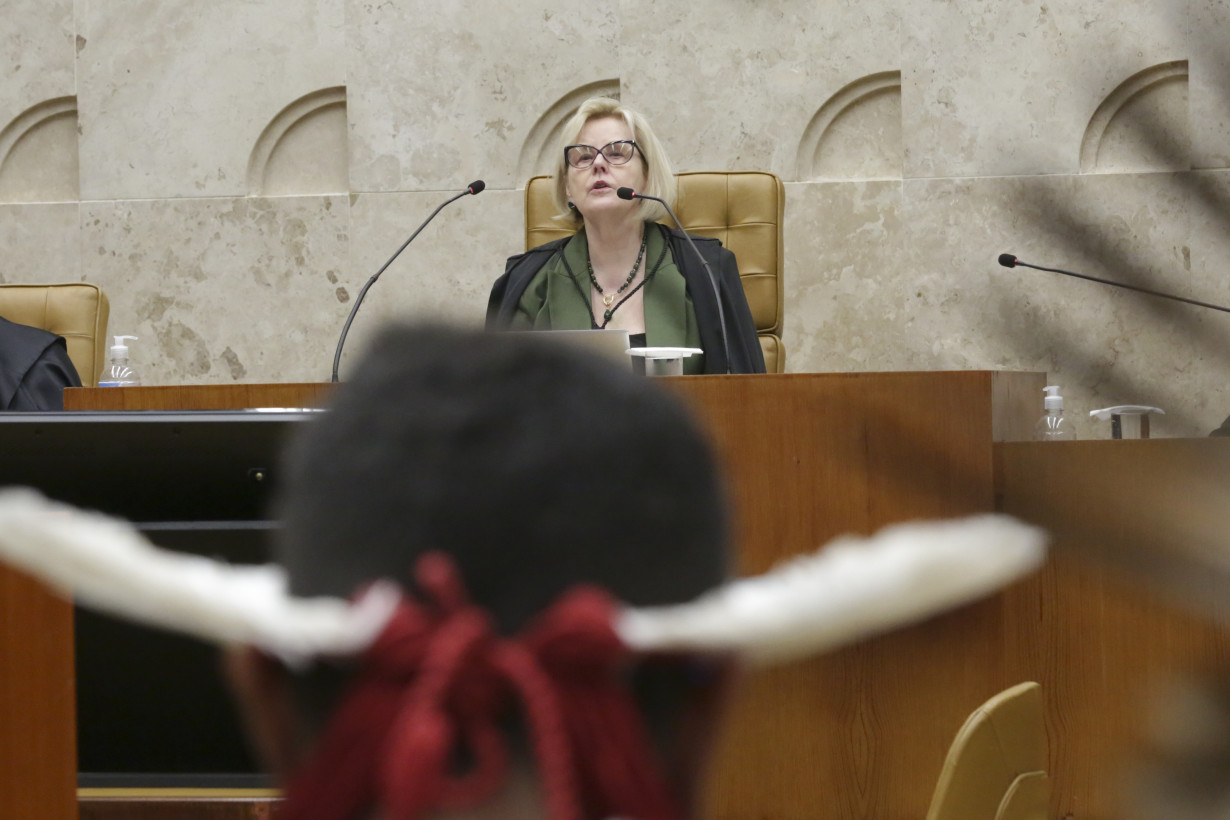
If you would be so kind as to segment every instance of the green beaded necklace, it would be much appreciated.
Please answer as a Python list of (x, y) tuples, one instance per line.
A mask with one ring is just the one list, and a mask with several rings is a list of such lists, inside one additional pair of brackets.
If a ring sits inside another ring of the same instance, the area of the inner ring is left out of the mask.
[(624, 282), (615, 293), (608, 294), (604, 292), (595, 275), (587, 248), (586, 264), (588, 275), (592, 285), (601, 297), (605, 308), (604, 315), (604, 325), (609, 322), (619, 305), (612, 306), (616, 298), (629, 287), (639, 271), (647, 246), (648, 230), (642, 230), (642, 242), (635, 263)]

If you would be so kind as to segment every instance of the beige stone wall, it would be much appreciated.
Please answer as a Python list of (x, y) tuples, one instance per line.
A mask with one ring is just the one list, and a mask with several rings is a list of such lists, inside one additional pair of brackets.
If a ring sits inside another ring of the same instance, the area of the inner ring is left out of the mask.
[(1221, 303), (1230, 303), (1225, 263), (1230, 253), (1230, 11), (1218, 0), (1086, 0), (1066, 4), (940, 0), (749, 0), (560, 2), (288, 0), (0, 0), (0, 282), (92, 281), (112, 298), (111, 330), (140, 336), (133, 349), (148, 383), (327, 380), (337, 335), (362, 284), (437, 204), (475, 178), (486, 179), (488, 191), (445, 210), (373, 289), (351, 335), (350, 352), (386, 317), (413, 315), (480, 323), (489, 284), (522, 241), (521, 186), (552, 154), (557, 127), (579, 100), (597, 90), (615, 92), (651, 117), (680, 170), (768, 169), (787, 181), (785, 340), (790, 371), (1002, 368), (1044, 370), (1061, 386), (1086, 438), (1109, 434), (1083, 418), (1088, 410), (1116, 403), (1157, 404), (1168, 411), (1154, 433), (1203, 436), (1230, 412), (1230, 316), (996, 263), (998, 253)]

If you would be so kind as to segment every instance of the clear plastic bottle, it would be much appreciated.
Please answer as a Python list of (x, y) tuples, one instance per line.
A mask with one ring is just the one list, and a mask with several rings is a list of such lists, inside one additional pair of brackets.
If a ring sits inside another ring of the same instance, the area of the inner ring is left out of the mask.
[(1045, 397), (1044, 404), (1045, 413), (1036, 424), (1034, 430), (1034, 440), (1039, 441), (1075, 441), (1077, 437), (1072, 421), (1064, 416), (1063, 407), (1063, 398), (1058, 393), (1059, 387), (1052, 385), (1044, 388)]
[(138, 337), (127, 335), (116, 335), (114, 339), (114, 344), (110, 349), (110, 365), (104, 372), (98, 383), (98, 387), (114, 387), (137, 386), (141, 384), (140, 378), (135, 368), (131, 366), (129, 359), (129, 348), (124, 344), (124, 340), (137, 340)]

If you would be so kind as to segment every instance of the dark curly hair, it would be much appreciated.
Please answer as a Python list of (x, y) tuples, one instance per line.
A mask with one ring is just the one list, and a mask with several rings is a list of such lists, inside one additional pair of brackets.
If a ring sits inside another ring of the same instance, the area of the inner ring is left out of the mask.
[(415, 557), (425, 550), (440, 549), (454, 557), (475, 600), (490, 610), (502, 632), (514, 631), (567, 587), (580, 581), (596, 582), (630, 605), (652, 605), (685, 601), (720, 582), (726, 575), (728, 528), (724, 496), (708, 444), (677, 398), (653, 382), (600, 358), (532, 333), (489, 333), (436, 326), (399, 325), (383, 331), (320, 419), (309, 423), (289, 452), (278, 507), (284, 527), (274, 548), (296, 595), (351, 595), (359, 585), (381, 576), (406, 582)]

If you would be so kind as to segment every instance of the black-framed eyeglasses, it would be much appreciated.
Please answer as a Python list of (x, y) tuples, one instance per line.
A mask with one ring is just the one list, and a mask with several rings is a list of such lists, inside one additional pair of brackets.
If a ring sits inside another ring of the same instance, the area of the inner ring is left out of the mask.
[(634, 140), (619, 140), (611, 142), (600, 148), (584, 144), (568, 145), (564, 150), (565, 159), (568, 165), (575, 168), (586, 168), (592, 165), (600, 153), (610, 165), (623, 165), (630, 161), (639, 147)]

